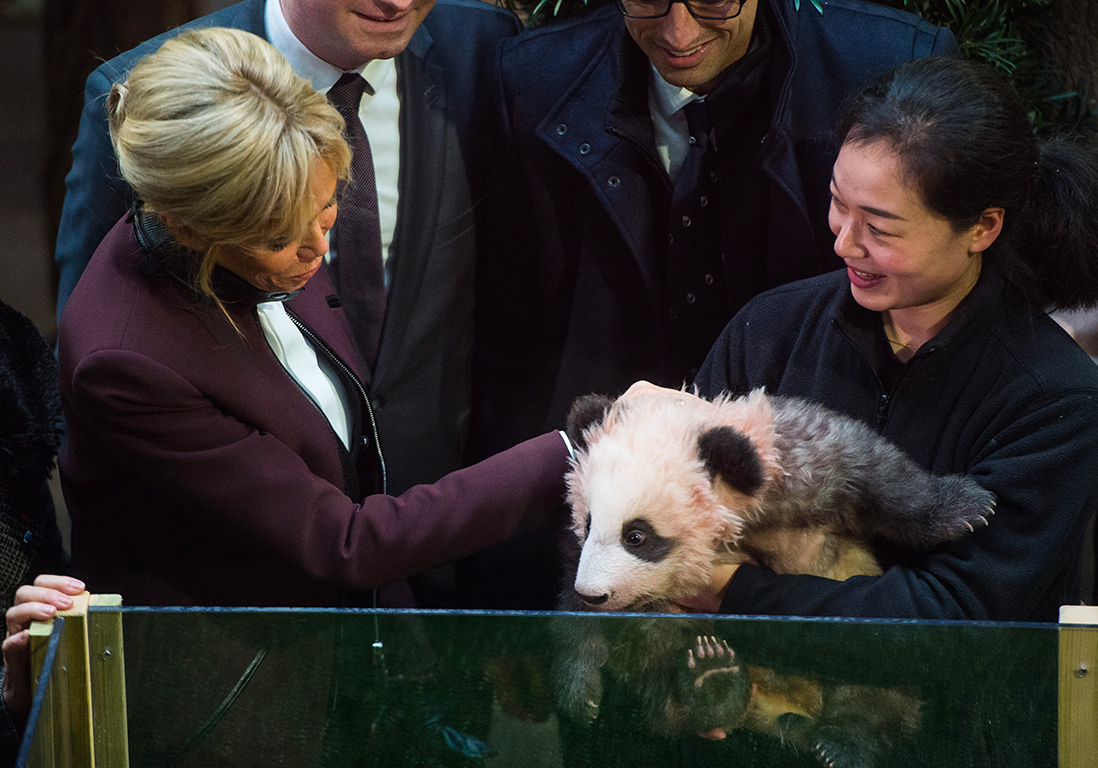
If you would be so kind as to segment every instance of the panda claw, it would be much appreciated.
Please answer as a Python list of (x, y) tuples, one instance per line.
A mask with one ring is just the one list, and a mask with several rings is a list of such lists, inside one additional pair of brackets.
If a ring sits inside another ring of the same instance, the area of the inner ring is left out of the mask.
[(964, 525), (967, 527), (970, 532), (974, 532), (974, 527), (968, 521), (964, 521)]

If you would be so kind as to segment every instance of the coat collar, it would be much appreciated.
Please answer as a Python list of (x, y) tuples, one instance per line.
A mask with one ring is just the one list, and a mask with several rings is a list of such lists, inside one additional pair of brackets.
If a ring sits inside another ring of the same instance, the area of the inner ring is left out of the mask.
[[(937, 334), (918, 349), (912, 359), (956, 347), (962, 339), (981, 334), (1006, 322), (1007, 308), (1022, 300), (1012, 290), (994, 259), (985, 259), (977, 284), (958, 304), (949, 323)], [(892, 352), (884, 333), (881, 313), (864, 308), (855, 301), (849, 289), (849, 284), (844, 282), (844, 290), (832, 318), (834, 326), (869, 358), (875, 368), (879, 368), (884, 356)]]
[[(194, 277), (201, 255), (181, 244), (172, 237), (158, 215), (144, 210), (139, 204), (131, 212), (129, 218), (132, 222), (134, 235), (144, 255), (142, 267), (149, 274), (162, 274), (191, 297), (200, 308), (209, 309), (212, 304), (211, 299), (195, 287)], [(301, 290), (290, 292), (268, 292), (257, 288), (230, 271), (219, 266), (213, 269), (212, 286), (219, 300), (225, 304), (251, 308), (261, 303), (273, 301), (284, 302), (299, 294)]]

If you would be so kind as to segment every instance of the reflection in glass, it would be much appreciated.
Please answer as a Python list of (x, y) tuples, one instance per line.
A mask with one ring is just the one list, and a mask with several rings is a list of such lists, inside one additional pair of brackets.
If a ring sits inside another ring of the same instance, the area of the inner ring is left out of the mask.
[[(371, 611), (123, 610), (131, 766), (517, 766), (524, 768), (673, 766), (800, 767), (831, 763), (838, 766), (1055, 766), (1057, 761), (1057, 630), (1055, 626), (664, 616), (649, 614), (537, 614)], [(727, 738), (710, 742), (697, 733), (715, 728), (726, 729)]]

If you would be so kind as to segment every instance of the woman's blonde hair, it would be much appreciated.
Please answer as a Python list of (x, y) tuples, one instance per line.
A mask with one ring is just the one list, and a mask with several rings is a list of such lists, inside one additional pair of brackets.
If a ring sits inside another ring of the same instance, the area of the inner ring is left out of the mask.
[(113, 86), (107, 100), (110, 134), (122, 174), (149, 211), (163, 216), (177, 233), (181, 227), (203, 255), (193, 277), (196, 287), (216, 300), (210, 282), (212, 271), (225, 247), (268, 248), (275, 243), (297, 241), (315, 215), (315, 203), (310, 193), (310, 179), (320, 161), (327, 163), (337, 178), (347, 177), (351, 153), (343, 138), (344, 121), (335, 108), (304, 79), (295, 75), (285, 58), (265, 40), (239, 29), (207, 28), (179, 34), (135, 65), (126, 81)]

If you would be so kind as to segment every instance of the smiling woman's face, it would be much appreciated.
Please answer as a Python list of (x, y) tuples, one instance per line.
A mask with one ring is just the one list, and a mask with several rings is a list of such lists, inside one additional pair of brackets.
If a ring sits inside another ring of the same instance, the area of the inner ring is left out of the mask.
[(293, 243), (273, 243), (264, 248), (227, 248), (219, 257), (219, 264), (259, 289), (270, 292), (291, 292), (302, 288), (320, 267), (328, 248), (326, 235), (335, 222), (337, 211), (335, 198), (336, 177), (327, 163), (320, 162), (310, 178), (310, 188), (315, 214), (303, 235)]
[(836, 236), (835, 251), (846, 264), (854, 299), (869, 310), (892, 313), (914, 311), (936, 321), (946, 318), (976, 283), (980, 273), (985, 223), (958, 232), (950, 221), (927, 208), (918, 192), (906, 184), (898, 157), (884, 141), (867, 144), (844, 144), (833, 168), (829, 225)]

